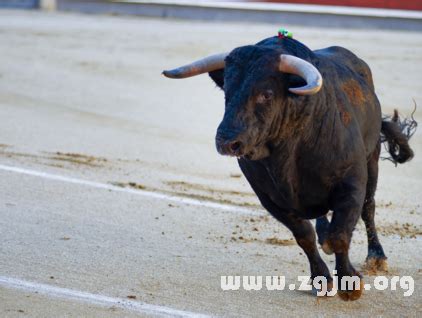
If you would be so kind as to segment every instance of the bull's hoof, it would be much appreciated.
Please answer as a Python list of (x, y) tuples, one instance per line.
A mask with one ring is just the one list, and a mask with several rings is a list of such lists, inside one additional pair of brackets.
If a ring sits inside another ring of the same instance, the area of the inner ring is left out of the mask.
[(363, 292), (364, 287), (364, 283), (362, 279), (360, 279), (360, 283), (358, 288), (353, 290), (347, 291), (338, 290), (337, 293), (342, 300), (345, 301), (352, 301), (356, 300), (360, 298)]
[(325, 240), (321, 246), (322, 250), (328, 255), (332, 255), (334, 252), (328, 240)]
[(371, 275), (375, 275), (379, 272), (388, 272), (388, 265), (387, 260), (385, 257), (381, 258), (377, 257), (368, 257), (365, 262), (364, 267), (363, 265), (363, 270), (367, 272), (367, 274)]

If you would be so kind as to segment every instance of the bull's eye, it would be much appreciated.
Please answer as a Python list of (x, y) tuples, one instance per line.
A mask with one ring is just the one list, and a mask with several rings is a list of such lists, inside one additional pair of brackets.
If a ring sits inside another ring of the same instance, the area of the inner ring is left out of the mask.
[(261, 104), (267, 103), (273, 99), (273, 91), (271, 90), (265, 90), (258, 95), (257, 102)]

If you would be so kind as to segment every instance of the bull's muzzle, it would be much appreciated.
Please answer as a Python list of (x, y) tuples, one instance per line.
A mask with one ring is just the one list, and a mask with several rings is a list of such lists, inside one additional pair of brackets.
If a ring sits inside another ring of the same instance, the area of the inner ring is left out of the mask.
[(225, 155), (237, 157), (240, 157), (244, 155), (243, 150), (244, 152), (244, 146), (242, 142), (240, 140), (236, 139), (226, 140), (228, 139), (221, 138), (217, 136), (216, 139), (216, 146), (217, 150), (221, 155)]

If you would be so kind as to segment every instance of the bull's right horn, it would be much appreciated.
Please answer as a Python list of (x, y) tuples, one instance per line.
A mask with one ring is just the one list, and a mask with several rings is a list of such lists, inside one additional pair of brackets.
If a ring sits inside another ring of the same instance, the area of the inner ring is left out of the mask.
[(198, 75), (220, 69), (223, 69), (225, 66), (225, 59), (228, 53), (221, 53), (206, 57), (202, 59), (180, 67), (170, 70), (165, 70), (161, 73), (169, 78), (173, 78), (177, 79), (190, 77)]
[(289, 91), (295, 94), (300, 95), (310, 95), (315, 94), (321, 89), (323, 80), (321, 75), (317, 68), (310, 63), (302, 59), (295, 56), (282, 54), (280, 56), (279, 69), (281, 72), (293, 74), (297, 75), (301, 77), (306, 81), (307, 85), (301, 87), (293, 88), (289, 88)]

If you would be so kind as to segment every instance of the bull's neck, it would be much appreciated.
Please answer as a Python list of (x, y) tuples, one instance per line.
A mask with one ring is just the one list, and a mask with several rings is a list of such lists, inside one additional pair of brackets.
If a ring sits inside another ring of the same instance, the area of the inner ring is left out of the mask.
[(317, 94), (312, 96), (302, 97), (295, 102), (295, 105), (289, 105), (289, 108), (294, 110), (291, 112), (282, 114), (278, 122), (278, 133), (275, 135), (270, 144), (271, 152), (271, 156), (282, 157), (286, 160), (293, 159), (299, 151), (305, 149), (314, 153), (318, 153), (324, 151), (321, 147), (323, 144), (332, 143), (336, 144), (341, 136), (338, 135), (339, 131), (336, 127), (337, 125), (337, 111), (335, 105), (335, 96), (330, 97), (325, 94)]

